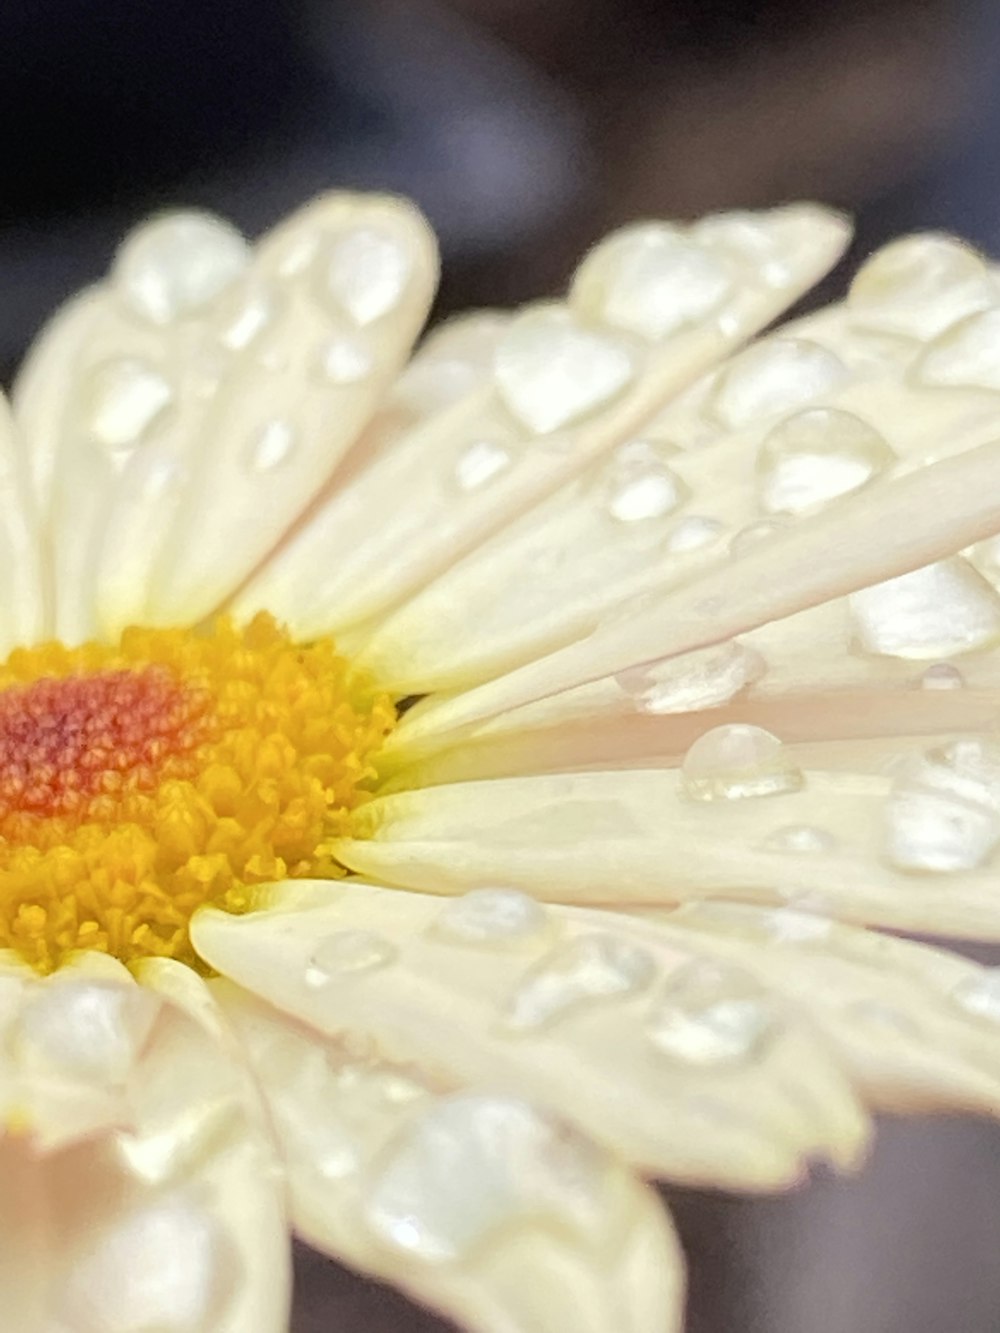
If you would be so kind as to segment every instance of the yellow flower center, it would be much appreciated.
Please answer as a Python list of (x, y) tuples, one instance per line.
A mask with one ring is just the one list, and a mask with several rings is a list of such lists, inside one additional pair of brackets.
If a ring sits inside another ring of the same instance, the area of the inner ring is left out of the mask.
[(222, 619), (208, 631), (127, 629), (117, 645), (88, 644), (72, 650), (55, 643), (15, 651), (0, 668), (0, 947), (12, 948), (40, 971), (50, 971), (77, 949), (105, 950), (125, 962), (144, 956), (170, 956), (197, 965), (187, 931), (194, 910), (208, 901), (239, 913), (252, 905), (255, 884), (292, 877), (335, 877), (342, 873), (329, 849), (375, 781), (374, 755), (396, 720), (392, 703), (356, 677), (328, 639), (297, 646), (269, 615), (260, 615), (243, 630)]

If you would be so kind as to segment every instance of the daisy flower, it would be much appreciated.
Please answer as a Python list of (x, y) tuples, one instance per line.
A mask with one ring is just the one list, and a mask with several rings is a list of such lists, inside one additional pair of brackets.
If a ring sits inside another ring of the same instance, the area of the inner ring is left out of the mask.
[(252, 248), (225, 222), (197, 212), (158, 217), (125, 239), (107, 280), (68, 303), (38, 340), (3, 413), (0, 459), (0, 1109), (0, 1286), (7, 1325), (27, 1333), (282, 1333), (289, 1311), (288, 1231), (481, 1333), (668, 1333), (683, 1322), (683, 1262), (649, 1176), (756, 1192), (793, 1184), (818, 1160), (853, 1170), (864, 1160), (872, 1109), (1000, 1111), (1000, 979), (956, 954), (901, 935), (999, 939), (1000, 745), (995, 733), (1000, 633), (1000, 284), (979, 255), (943, 235), (900, 240), (862, 265), (844, 302), (760, 336), (838, 257), (848, 237), (844, 219), (812, 205), (625, 228), (586, 256), (565, 300), (467, 317), (434, 331), (407, 362), (434, 292), (435, 245), (417, 212), (398, 200), (334, 195), (313, 203)]

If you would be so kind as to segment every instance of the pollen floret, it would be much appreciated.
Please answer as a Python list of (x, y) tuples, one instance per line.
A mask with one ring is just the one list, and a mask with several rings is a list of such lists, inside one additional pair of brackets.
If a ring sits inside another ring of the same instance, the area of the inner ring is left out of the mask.
[(261, 614), (243, 630), (222, 619), (206, 631), (127, 629), (114, 647), (93, 643), (69, 650), (57, 642), (14, 652), (0, 670), (0, 943), (14, 948), (40, 971), (49, 971), (76, 949), (101, 949), (127, 962), (143, 956), (172, 956), (196, 964), (188, 939), (189, 917), (201, 903), (212, 902), (238, 912), (250, 905), (254, 884), (303, 875), (326, 878), (341, 873), (328, 848), (376, 777), (372, 757), (395, 720), (392, 704), (356, 677), (328, 639), (297, 646), (271, 617)]

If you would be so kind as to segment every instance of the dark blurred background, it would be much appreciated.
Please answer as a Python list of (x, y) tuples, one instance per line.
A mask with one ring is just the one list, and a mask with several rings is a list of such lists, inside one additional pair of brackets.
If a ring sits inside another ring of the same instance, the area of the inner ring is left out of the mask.
[[(613, 225), (642, 215), (688, 216), (812, 195), (857, 213), (861, 253), (899, 230), (947, 226), (1000, 253), (1000, 4), (993, 0), (392, 0), (19, 0), (0, 6), (0, 92), (7, 177), (0, 204), (0, 371), (10, 373), (43, 318), (59, 300), (103, 271), (122, 231), (153, 208), (182, 202), (221, 210), (254, 235), (310, 195), (329, 186), (388, 189), (416, 197), (441, 234), (446, 274), (436, 314), (474, 304), (509, 303), (559, 289), (583, 247)], [(1000, 1132), (969, 1120), (893, 1122), (883, 1130), (869, 1171), (856, 1183), (822, 1179), (785, 1199), (746, 1201), (675, 1190), (669, 1193), (692, 1264), (690, 1333), (1000, 1333)], [(301, 1249), (294, 1333), (438, 1333), (445, 1326)]]

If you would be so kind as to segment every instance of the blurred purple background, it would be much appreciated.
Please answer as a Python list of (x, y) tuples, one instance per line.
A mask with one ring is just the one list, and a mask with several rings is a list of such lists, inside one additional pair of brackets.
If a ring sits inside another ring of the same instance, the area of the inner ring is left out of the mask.
[[(9, 374), (42, 319), (60, 299), (102, 271), (122, 230), (153, 207), (182, 202), (222, 209), (253, 234), (323, 187), (384, 188), (413, 195), (430, 215), (442, 238), (446, 274), (437, 313), (472, 304), (516, 301), (558, 289), (583, 246), (620, 221), (651, 214), (682, 216), (813, 195), (858, 213), (860, 253), (901, 229), (947, 226), (995, 253), (1000, 250), (1000, 8), (991, 0), (505, 0), (26, 0), (0, 7), (0, 103), (7, 127), (0, 227), (0, 364)], [(788, 1197), (751, 1201), (668, 1189), (691, 1262), (691, 1333), (999, 1333), (1000, 1318), (1000, 1128), (958, 1118), (886, 1123), (869, 1166), (856, 1182), (823, 1177)], [(300, 1248), (294, 1333), (431, 1333), (446, 1326)]]

